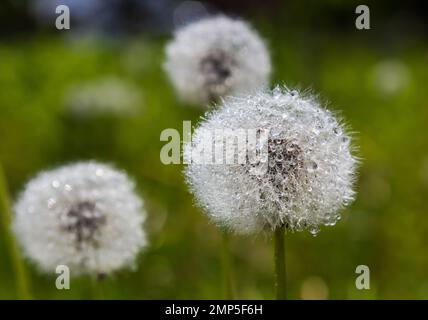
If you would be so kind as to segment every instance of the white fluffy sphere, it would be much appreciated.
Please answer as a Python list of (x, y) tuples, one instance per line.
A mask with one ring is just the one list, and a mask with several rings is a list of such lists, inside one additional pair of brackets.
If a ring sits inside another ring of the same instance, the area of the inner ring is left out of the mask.
[(27, 256), (46, 272), (54, 272), (57, 265), (65, 265), (69, 267), (72, 276), (83, 274), (106, 274), (132, 264), (140, 249), (145, 246), (146, 242), (142, 226), (146, 215), (142, 200), (134, 193), (134, 184), (127, 175), (106, 165), (93, 162), (82, 162), (41, 173), (27, 184), (15, 206), (14, 230)]
[[(193, 153), (204, 145), (211, 149), (211, 145), (206, 140), (206, 133), (226, 129), (246, 129), (268, 132), (268, 138), (261, 142), (247, 144), (246, 148), (247, 156), (266, 148), (266, 160), (255, 164), (250, 161), (218, 164), (209, 164), (192, 161), (185, 169), (185, 175), (199, 205), (203, 207), (215, 222), (238, 233), (251, 233), (275, 229), (283, 225), (290, 231), (307, 229), (315, 235), (318, 231), (320, 225), (333, 225), (340, 218), (339, 210), (350, 203), (354, 196), (353, 184), (357, 161), (351, 152), (350, 138), (345, 132), (343, 127), (331, 112), (321, 107), (315, 98), (284, 89), (277, 88), (272, 91), (264, 91), (258, 94), (237, 98), (226, 99), (220, 109), (208, 113), (193, 135), (192, 142), (185, 146), (185, 157), (189, 163)], [(238, 140), (229, 133), (232, 143), (224, 144), (223, 153), (237, 150)]]
[(244, 21), (236, 20), (223, 16), (217, 16), (199, 20), (180, 29), (176, 32), (175, 37), (166, 47), (166, 59), (165, 68), (179, 96), (186, 102), (204, 104), (223, 96), (252, 91), (261, 87), (265, 87), (268, 83), (271, 67), (269, 54), (263, 41), (257, 33)]

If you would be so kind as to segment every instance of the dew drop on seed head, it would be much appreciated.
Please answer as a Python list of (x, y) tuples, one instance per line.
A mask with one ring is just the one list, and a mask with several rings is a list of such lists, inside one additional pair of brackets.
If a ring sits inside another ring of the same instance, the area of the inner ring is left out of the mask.
[(277, 87), (273, 89), (273, 96), (276, 100), (277, 99), (281, 96), (281, 89), (278, 87)]
[(295, 146), (292, 144), (288, 144), (286, 147), (286, 151), (289, 152), (293, 152), (295, 150)]
[(49, 209), (53, 208), (56, 203), (56, 200), (53, 198), (49, 198), (47, 202), (47, 206)]
[(312, 235), (312, 236), (316, 237), (320, 230), (318, 227), (313, 227), (309, 229), (309, 231)]
[(59, 188), (60, 184), (61, 183), (57, 180), (53, 180), (51, 184), (53, 188)]

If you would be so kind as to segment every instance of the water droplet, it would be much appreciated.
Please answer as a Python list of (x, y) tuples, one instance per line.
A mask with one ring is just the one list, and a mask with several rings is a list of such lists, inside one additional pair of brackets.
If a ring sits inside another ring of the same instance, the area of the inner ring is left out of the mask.
[(279, 99), (281, 95), (281, 89), (279, 87), (275, 87), (273, 90), (273, 95), (274, 99)]
[(51, 184), (53, 188), (58, 188), (60, 186), (60, 182), (57, 180), (53, 180)]
[(56, 200), (52, 198), (49, 198), (47, 202), (47, 205), (49, 209), (53, 207), (56, 203)]
[(317, 236), (317, 235), (319, 232), (320, 231), (318, 227), (311, 227), (309, 230), (309, 231), (314, 237)]
[(332, 217), (327, 218), (324, 224), (327, 226), (333, 226), (337, 223), (337, 219), (336, 216), (332, 216)]
[(295, 147), (292, 143), (291, 145), (287, 145), (286, 150), (289, 152), (293, 152), (295, 149)]

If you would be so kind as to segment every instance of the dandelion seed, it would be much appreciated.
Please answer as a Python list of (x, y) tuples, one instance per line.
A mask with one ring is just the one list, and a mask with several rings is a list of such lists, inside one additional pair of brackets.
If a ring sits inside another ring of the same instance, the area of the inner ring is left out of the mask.
[(72, 275), (89, 274), (108, 274), (120, 268), (132, 265), (137, 254), (146, 244), (142, 224), (145, 218), (145, 212), (142, 200), (134, 193), (134, 184), (125, 174), (106, 165), (93, 162), (82, 162), (41, 173), (27, 184), (15, 206), (14, 230), (27, 256), (46, 272), (54, 272), (57, 265), (68, 265)]
[[(315, 235), (321, 225), (333, 225), (340, 217), (339, 211), (353, 200), (354, 196), (353, 184), (357, 161), (351, 153), (352, 149), (349, 138), (340, 122), (313, 97), (278, 87), (272, 91), (265, 91), (245, 97), (226, 99), (220, 109), (210, 112), (195, 131), (191, 144), (186, 144), (184, 156), (188, 157), (202, 142), (202, 132), (236, 128), (265, 130), (269, 131), (269, 138), (260, 145), (247, 144), (247, 154), (256, 152), (263, 146), (267, 148), (267, 162), (205, 165), (193, 162), (186, 167), (185, 175), (198, 203), (215, 222), (238, 233), (253, 233), (263, 231), (273, 231), (283, 226), (292, 231), (308, 230)], [(238, 149), (236, 142), (225, 146), (225, 152)], [(254, 170), (258, 167), (265, 170)]]
[(178, 30), (173, 41), (169, 43), (166, 49), (166, 59), (165, 68), (178, 94), (184, 101), (197, 104), (204, 104), (225, 96), (254, 90), (267, 85), (271, 69), (270, 58), (264, 43), (258, 34), (245, 22), (222, 16), (217, 16), (199, 20)]

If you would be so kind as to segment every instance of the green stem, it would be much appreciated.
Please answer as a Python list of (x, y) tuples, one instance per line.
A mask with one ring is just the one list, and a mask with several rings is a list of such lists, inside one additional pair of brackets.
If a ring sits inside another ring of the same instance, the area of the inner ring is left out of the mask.
[(105, 300), (103, 287), (104, 278), (103, 280), (100, 276), (96, 276), (91, 278), (91, 288), (92, 300)]
[(235, 298), (234, 290), (233, 277), (231, 265), (230, 256), (229, 236), (225, 230), (222, 234), (222, 243), (221, 258), (222, 264), (223, 282), (225, 299), (230, 300)]
[(285, 227), (283, 226), (276, 229), (274, 237), (275, 245), (274, 253), (275, 261), (275, 275), (276, 277), (275, 281), (277, 300), (286, 300), (286, 276), (285, 253), (285, 246), (284, 239)]
[(17, 291), (19, 299), (31, 299), (29, 282), (26, 271), (25, 266), (20, 254), (18, 245), (12, 232), (11, 227), (12, 216), (10, 203), (10, 199), (6, 180), (1, 163), (0, 164), (0, 214), (1, 224), (3, 225), (5, 238), (9, 251), (10, 256), (15, 274), (16, 280)]

